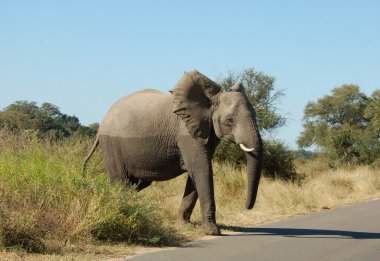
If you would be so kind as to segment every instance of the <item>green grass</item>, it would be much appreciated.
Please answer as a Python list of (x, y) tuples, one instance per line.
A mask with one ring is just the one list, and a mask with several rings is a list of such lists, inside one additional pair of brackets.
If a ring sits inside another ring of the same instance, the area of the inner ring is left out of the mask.
[(97, 240), (114, 242), (118, 241), (143, 244), (161, 244), (176, 239), (175, 231), (165, 226), (156, 206), (132, 189), (126, 189), (122, 184), (109, 181), (106, 174), (102, 172), (102, 162), (99, 154), (95, 155), (89, 166), (87, 176), (82, 176), (82, 162), (91, 142), (75, 138), (57, 143), (37, 139), (33, 133), (18, 135), (0, 132), (0, 245), (4, 248), (16, 247), (25, 249), (32, 252), (59, 252), (72, 243), (92, 242)]

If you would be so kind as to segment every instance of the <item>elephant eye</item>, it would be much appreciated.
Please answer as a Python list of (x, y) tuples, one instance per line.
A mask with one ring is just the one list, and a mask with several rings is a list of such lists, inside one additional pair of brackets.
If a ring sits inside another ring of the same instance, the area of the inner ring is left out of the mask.
[(230, 126), (234, 124), (234, 120), (232, 115), (228, 115), (225, 120), (225, 124)]

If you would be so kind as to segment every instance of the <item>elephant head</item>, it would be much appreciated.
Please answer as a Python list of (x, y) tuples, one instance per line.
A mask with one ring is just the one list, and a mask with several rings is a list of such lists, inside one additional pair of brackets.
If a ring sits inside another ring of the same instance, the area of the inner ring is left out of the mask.
[(211, 129), (213, 128), (217, 137), (222, 140), (238, 144), (246, 153), (248, 172), (248, 193), (245, 207), (250, 209), (254, 206), (261, 174), (261, 168), (263, 152), (262, 140), (257, 126), (255, 111), (247, 97), (243, 85), (238, 83), (231, 87), (231, 92), (223, 92), (219, 85), (197, 71), (192, 71), (184, 75), (179, 81), (172, 91), (174, 98), (174, 112), (183, 120), (190, 135), (203, 144), (207, 144), (211, 134)]

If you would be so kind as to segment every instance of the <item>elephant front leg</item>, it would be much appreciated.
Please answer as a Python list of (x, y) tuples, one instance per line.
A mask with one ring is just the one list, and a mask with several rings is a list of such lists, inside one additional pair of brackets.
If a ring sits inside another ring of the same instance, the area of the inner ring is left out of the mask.
[(208, 174), (202, 173), (191, 173), (196, 187), (197, 192), (199, 196), (201, 211), (202, 219), (202, 223), (205, 230), (205, 234), (210, 235), (220, 235), (221, 233), (216, 223), (216, 208), (214, 196), (213, 180), (212, 171)]
[(213, 176), (210, 156), (206, 148), (195, 140), (189, 137), (188, 139), (183, 140), (179, 143), (182, 155), (189, 177), (188, 182), (192, 181), (197, 193), (191, 192), (191, 183), (185, 187), (188, 188), (190, 193), (186, 197), (185, 203), (183, 203), (184, 209), (190, 210), (192, 202), (195, 204), (195, 195), (198, 195), (200, 202), (202, 221), (203, 226), (207, 235), (220, 235), (220, 231), (216, 224), (215, 212), (216, 210), (214, 195)]
[(179, 212), (179, 219), (185, 222), (190, 222), (190, 217), (195, 206), (196, 202), (198, 198), (198, 195), (193, 182), (189, 175), (188, 177), (185, 189)]

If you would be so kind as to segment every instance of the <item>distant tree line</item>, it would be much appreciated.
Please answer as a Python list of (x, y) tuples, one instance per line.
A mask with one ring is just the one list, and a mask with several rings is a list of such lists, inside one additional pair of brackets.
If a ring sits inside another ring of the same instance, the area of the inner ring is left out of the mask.
[(98, 124), (96, 123), (86, 126), (81, 125), (79, 120), (76, 116), (72, 116), (62, 113), (58, 107), (50, 103), (44, 103), (39, 107), (36, 102), (30, 101), (17, 101), (0, 111), (0, 128), (15, 132), (30, 130), (37, 132), (38, 137), (53, 139), (60, 139), (69, 137), (73, 135), (78, 135), (90, 137), (94, 137), (97, 132)]

